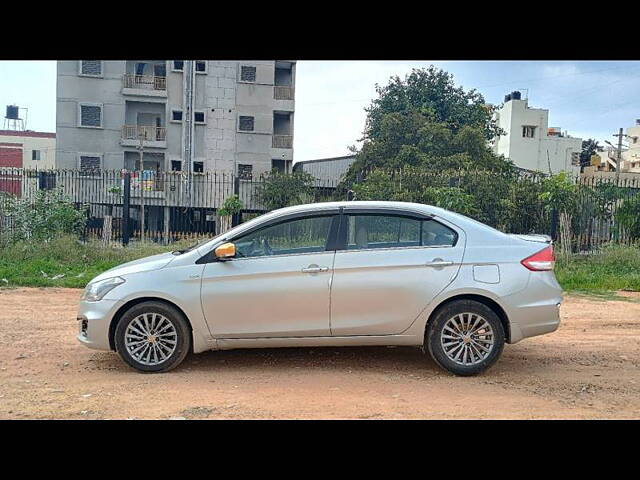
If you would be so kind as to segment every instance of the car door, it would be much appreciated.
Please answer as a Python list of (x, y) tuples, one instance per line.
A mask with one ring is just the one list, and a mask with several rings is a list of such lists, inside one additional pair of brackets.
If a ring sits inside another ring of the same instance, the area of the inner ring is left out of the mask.
[(272, 221), (229, 240), (236, 244), (236, 259), (208, 262), (204, 268), (201, 290), (202, 307), (211, 332), (216, 338), (238, 338), (330, 336), (329, 323), (329, 298), (335, 248), (330, 245), (335, 242), (339, 216), (330, 213), (294, 217), (281, 221)]
[(345, 210), (340, 229), (340, 246), (335, 256), (331, 298), (331, 331), (333, 336), (398, 334), (407, 329), (433, 298), (445, 288), (455, 277), (460, 267), (464, 250), (464, 232), (430, 217), (366, 211), (361, 212)]

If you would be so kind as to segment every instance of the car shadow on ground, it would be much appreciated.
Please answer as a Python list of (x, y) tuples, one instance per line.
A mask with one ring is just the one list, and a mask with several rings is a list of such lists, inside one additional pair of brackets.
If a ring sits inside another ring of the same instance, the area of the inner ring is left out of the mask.
[[(187, 372), (234, 371), (240, 373), (248, 371), (268, 371), (271, 375), (280, 371), (285, 373), (301, 369), (328, 370), (347, 372), (364, 372), (374, 370), (381, 373), (431, 374), (442, 371), (435, 363), (428, 354), (424, 354), (419, 347), (383, 347), (296, 347), (252, 349), (218, 350), (189, 355), (173, 372)], [(94, 368), (101, 370), (132, 371), (119, 357), (116, 352), (94, 352), (89, 360)]]
[(429, 355), (425, 355), (420, 348), (408, 347), (284, 347), (286, 348), (246, 349), (211, 351), (189, 356), (183, 364), (188, 367), (197, 367), (204, 368), (223, 364), (227, 367), (244, 368), (267, 367), (286, 368), (284, 369), (303, 367), (308, 368), (363, 369), (370, 369), (393, 370), (437, 367)]
[[(252, 349), (218, 350), (188, 355), (183, 363), (169, 373), (198, 373), (217, 372), (247, 374), (268, 373), (272, 375), (298, 373), (302, 370), (308, 370), (341, 373), (372, 373), (421, 377), (439, 375), (454, 376), (438, 366), (428, 353), (424, 353), (420, 347), (402, 347), (368, 346), (366, 347), (295, 347)], [(518, 347), (508, 346), (502, 356), (493, 367), (478, 376), (484, 376), (507, 371), (520, 374), (526, 374), (528, 370), (534, 371), (544, 362), (536, 361), (537, 357), (529, 352), (523, 356)], [(136, 372), (124, 363), (115, 352), (95, 352), (89, 361), (95, 369), (128, 372)]]

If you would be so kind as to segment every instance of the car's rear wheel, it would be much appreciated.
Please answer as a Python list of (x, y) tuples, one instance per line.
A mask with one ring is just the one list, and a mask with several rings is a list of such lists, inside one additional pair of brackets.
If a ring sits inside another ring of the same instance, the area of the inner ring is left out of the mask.
[(442, 367), (452, 373), (462, 376), (468, 376), (477, 374), (487, 369), (498, 359), (502, 352), (505, 340), (504, 328), (497, 314), (490, 308), (484, 304), (473, 300), (456, 300), (439, 309), (428, 327), (425, 340), (426, 346), (433, 359)]
[(182, 313), (172, 306), (159, 302), (150, 301), (136, 304), (123, 314), (116, 328), (115, 335), (116, 351), (127, 364), (142, 372), (163, 372), (173, 369), (183, 361), (191, 347), (191, 338), (190, 331), (187, 321)]

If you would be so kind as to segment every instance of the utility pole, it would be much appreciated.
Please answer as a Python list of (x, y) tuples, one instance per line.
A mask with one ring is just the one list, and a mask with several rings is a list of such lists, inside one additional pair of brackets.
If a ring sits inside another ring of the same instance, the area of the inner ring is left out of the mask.
[(143, 144), (145, 137), (145, 133), (144, 128), (138, 132), (139, 142), (139, 146), (137, 147), (139, 151), (139, 173), (138, 173), (140, 193), (140, 215), (141, 237), (141, 243), (144, 243), (145, 237), (145, 216), (144, 199), (143, 176)]
[(618, 184), (618, 182), (620, 175), (620, 169), (622, 149), (623, 129), (624, 128), (620, 128), (618, 134), (613, 136), (618, 136), (618, 143), (616, 161), (616, 184)]
[(609, 141), (605, 140), (605, 143), (609, 144), (610, 146), (616, 148), (616, 183), (618, 183), (619, 178), (620, 174), (621, 163), (622, 153), (622, 148), (623, 144), (622, 143), (623, 137), (630, 137), (623, 133), (624, 128), (620, 128), (618, 134), (613, 134), (613, 136), (618, 137), (618, 143), (617, 147), (614, 147)]

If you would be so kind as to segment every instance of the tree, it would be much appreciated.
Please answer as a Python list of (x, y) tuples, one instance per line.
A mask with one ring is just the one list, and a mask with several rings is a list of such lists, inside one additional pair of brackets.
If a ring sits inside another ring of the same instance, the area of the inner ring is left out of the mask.
[(257, 192), (259, 198), (266, 209), (271, 210), (299, 204), (308, 203), (313, 201), (313, 190), (315, 179), (312, 175), (306, 172), (295, 172), (291, 174), (278, 172), (277, 170), (272, 170), (269, 174), (265, 175), (259, 185)]
[(582, 140), (582, 150), (580, 156), (580, 163), (581, 167), (589, 166), (591, 161), (591, 156), (601, 150), (601, 148), (596, 140), (592, 139)]
[(501, 132), (493, 118), (493, 107), (486, 104), (482, 95), (473, 89), (468, 91), (456, 86), (450, 74), (430, 65), (428, 69), (415, 69), (402, 80), (398, 77), (392, 77), (386, 87), (375, 86), (378, 96), (366, 110), (367, 115), (362, 148), (357, 152), (355, 160), (346, 177), (347, 184), (351, 184), (360, 172), (367, 172), (376, 167), (391, 168), (402, 168), (406, 166), (415, 166), (425, 170), (461, 169), (478, 168), (507, 171), (513, 168), (512, 162), (494, 154), (487, 142)]

